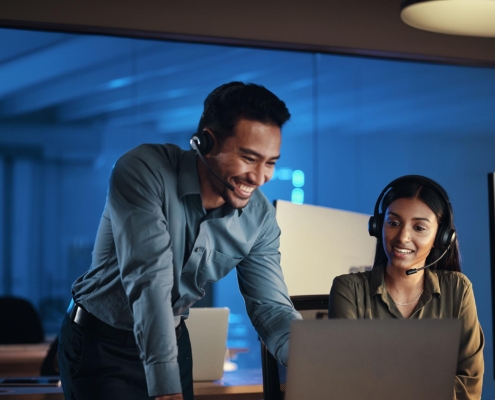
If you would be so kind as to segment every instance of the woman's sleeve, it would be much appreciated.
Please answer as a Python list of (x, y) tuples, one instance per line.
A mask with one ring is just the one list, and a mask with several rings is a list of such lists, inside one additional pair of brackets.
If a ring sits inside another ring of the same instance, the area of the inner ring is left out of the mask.
[(479, 400), (481, 395), (484, 370), (484, 361), (483, 357), (484, 337), (483, 332), (478, 320), (476, 307), (472, 285), (469, 283), (465, 288), (459, 315), (462, 324), (461, 333), (461, 338), (455, 384), (455, 399), (460, 400)]
[(358, 308), (356, 294), (352, 284), (347, 280), (345, 275), (343, 276), (339, 276), (334, 279), (330, 292), (329, 301), (329, 318), (358, 319)]

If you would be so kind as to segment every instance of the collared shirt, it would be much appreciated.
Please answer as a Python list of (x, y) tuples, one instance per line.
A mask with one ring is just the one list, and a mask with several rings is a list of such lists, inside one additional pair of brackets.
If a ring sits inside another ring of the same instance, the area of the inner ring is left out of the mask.
[(209, 281), (217, 281), (237, 266), (238, 281), (251, 321), (269, 350), (285, 364), (287, 360), (290, 321), (302, 318), (293, 308), (284, 283), (280, 265), (279, 241), (280, 231), (275, 219), (274, 208), (259, 189), (254, 191), (248, 205), (241, 210), (234, 209), (226, 205), (207, 213), (202, 204), (197, 167), (196, 154), (192, 151), (186, 152), (173, 145), (142, 145), (121, 157), (113, 168), (106, 204), (97, 233), (91, 269), (75, 282), (72, 289), (74, 300), (99, 319), (119, 329), (133, 330), (143, 361), (150, 396), (181, 392), (175, 332), (174, 328), (181, 316), (187, 316), (189, 307), (204, 296), (203, 286)]
[[(484, 369), (483, 353), (484, 341), (483, 332), (478, 320), (475, 301), (471, 283), (466, 276), (459, 272), (447, 271), (433, 271), (426, 268), (424, 290), (412, 314), (409, 319), (436, 318), (455, 318), (461, 320), (461, 338), (456, 376), (454, 386), (454, 399), (480, 399)], [(343, 275), (335, 278), (330, 292), (329, 313), (329, 318), (364, 319), (371, 319), (404, 318), (395, 303), (386, 290), (383, 267), (376, 267), (372, 270), (362, 273)]]

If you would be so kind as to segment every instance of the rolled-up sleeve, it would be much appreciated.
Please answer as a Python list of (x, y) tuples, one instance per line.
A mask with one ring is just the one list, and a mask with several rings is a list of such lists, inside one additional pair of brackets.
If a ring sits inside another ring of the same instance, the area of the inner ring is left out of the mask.
[(288, 354), (288, 344), (291, 320), (302, 319), (300, 314), (294, 309), (285, 284), (280, 263), (279, 243), (280, 231), (273, 211), (266, 215), (259, 235), (250, 252), (237, 267), (238, 278), (240, 290), (245, 300), (247, 311), (253, 325), (270, 352), (281, 362), (287, 366)]
[(121, 278), (134, 321), (134, 332), (144, 367), (150, 397), (181, 392), (180, 377), (177, 359), (177, 349), (171, 300), (171, 292), (173, 285), (173, 264), (171, 240), (167, 227), (167, 220), (163, 213), (163, 194), (165, 190), (163, 178), (142, 159), (129, 154), (122, 157), (116, 164), (112, 172), (108, 197), (110, 214)]
[(461, 338), (457, 369), (455, 381), (455, 399), (460, 400), (479, 400), (482, 392), (482, 385), (484, 370), (483, 350), (484, 344), (484, 337), (483, 332), (478, 320), (474, 295), (472, 285), (468, 284), (465, 289), (461, 306), (459, 318), (462, 324), (461, 333)]

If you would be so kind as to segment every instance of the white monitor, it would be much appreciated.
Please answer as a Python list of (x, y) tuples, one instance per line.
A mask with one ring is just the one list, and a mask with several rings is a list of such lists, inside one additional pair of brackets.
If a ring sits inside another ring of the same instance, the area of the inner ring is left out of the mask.
[(285, 281), (288, 287), (289, 295), (328, 294), (334, 277), (351, 272), (363, 271), (372, 267), (376, 243), (376, 238), (369, 236), (368, 229), (369, 215), (312, 205), (298, 205), (287, 201), (277, 200), (275, 204), (277, 221), (281, 229), (281, 264)]

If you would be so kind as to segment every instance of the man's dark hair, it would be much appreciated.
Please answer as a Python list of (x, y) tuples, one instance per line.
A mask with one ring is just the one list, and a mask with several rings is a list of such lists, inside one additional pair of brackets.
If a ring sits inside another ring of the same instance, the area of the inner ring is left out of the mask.
[(240, 119), (242, 118), (267, 124), (277, 125), (280, 129), (284, 123), (290, 118), (290, 114), (284, 102), (266, 88), (260, 85), (235, 81), (220, 86), (213, 90), (207, 97), (204, 102), (204, 110), (198, 126), (198, 133), (207, 128), (211, 129), (217, 138), (221, 143), (228, 137), (234, 134), (234, 129)]

